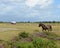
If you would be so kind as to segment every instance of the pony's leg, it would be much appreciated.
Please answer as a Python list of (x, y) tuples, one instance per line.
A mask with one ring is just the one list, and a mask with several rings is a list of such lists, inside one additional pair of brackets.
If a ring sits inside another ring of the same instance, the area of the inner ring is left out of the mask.
[(48, 28), (47, 30), (46, 28), (45, 32), (49, 32)]
[(46, 29), (48, 33), (50, 30), (50, 29)]
[(49, 29), (48, 32), (50, 31)]
[(43, 32), (46, 30), (42, 29)]
[(50, 31), (52, 31), (52, 28), (50, 28)]
[(43, 27), (42, 30), (43, 32)]
[(48, 31), (53, 31), (50, 29), (48, 29)]
[(48, 29), (48, 33), (49, 32), (52, 30)]
[(43, 32), (46, 32), (48, 30), (44, 29), (43, 28)]

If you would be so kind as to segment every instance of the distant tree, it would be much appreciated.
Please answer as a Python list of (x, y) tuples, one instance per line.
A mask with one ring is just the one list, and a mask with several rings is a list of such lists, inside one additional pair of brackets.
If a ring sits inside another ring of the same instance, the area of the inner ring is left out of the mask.
[(30, 23), (30, 21), (27, 22)]
[(54, 21), (51, 23), (56, 23), (56, 21)]
[(3, 21), (0, 21), (0, 23), (3, 23)]

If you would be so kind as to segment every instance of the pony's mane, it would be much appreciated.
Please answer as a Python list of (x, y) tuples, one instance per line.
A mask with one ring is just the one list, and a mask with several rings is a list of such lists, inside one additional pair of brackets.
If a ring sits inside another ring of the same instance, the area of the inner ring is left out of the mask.
[(41, 22), (42, 26), (46, 26), (46, 25), (42, 23)]

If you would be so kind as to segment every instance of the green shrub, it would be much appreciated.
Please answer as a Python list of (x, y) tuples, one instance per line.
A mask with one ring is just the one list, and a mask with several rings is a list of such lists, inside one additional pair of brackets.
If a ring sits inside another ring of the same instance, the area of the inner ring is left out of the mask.
[(36, 38), (31, 42), (19, 42), (19, 41), (14, 43), (13, 45), (17, 48), (57, 48), (55, 41), (46, 39), (47, 38)]
[(33, 42), (34, 48), (57, 48), (56, 43), (53, 41), (47, 39), (41, 38), (37, 38), (33, 40)]
[(21, 42), (17, 42), (13, 44), (17, 47), (15, 48), (34, 48), (33, 44), (31, 43), (33, 42), (28, 43), (30, 42), (23, 43)]
[(57, 48), (57, 47), (56, 43), (52, 40), (50, 40), (47, 42), (47, 46), (50, 48)]
[(28, 37), (28, 33), (24, 32), (20, 33), (19, 34), (19, 38), (22, 38), (20, 37), (24, 38)]

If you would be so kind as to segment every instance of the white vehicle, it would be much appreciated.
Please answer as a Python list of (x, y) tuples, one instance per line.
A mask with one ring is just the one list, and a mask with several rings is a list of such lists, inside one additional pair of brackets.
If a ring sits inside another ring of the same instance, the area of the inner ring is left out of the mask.
[(16, 24), (16, 21), (11, 21), (11, 24)]

